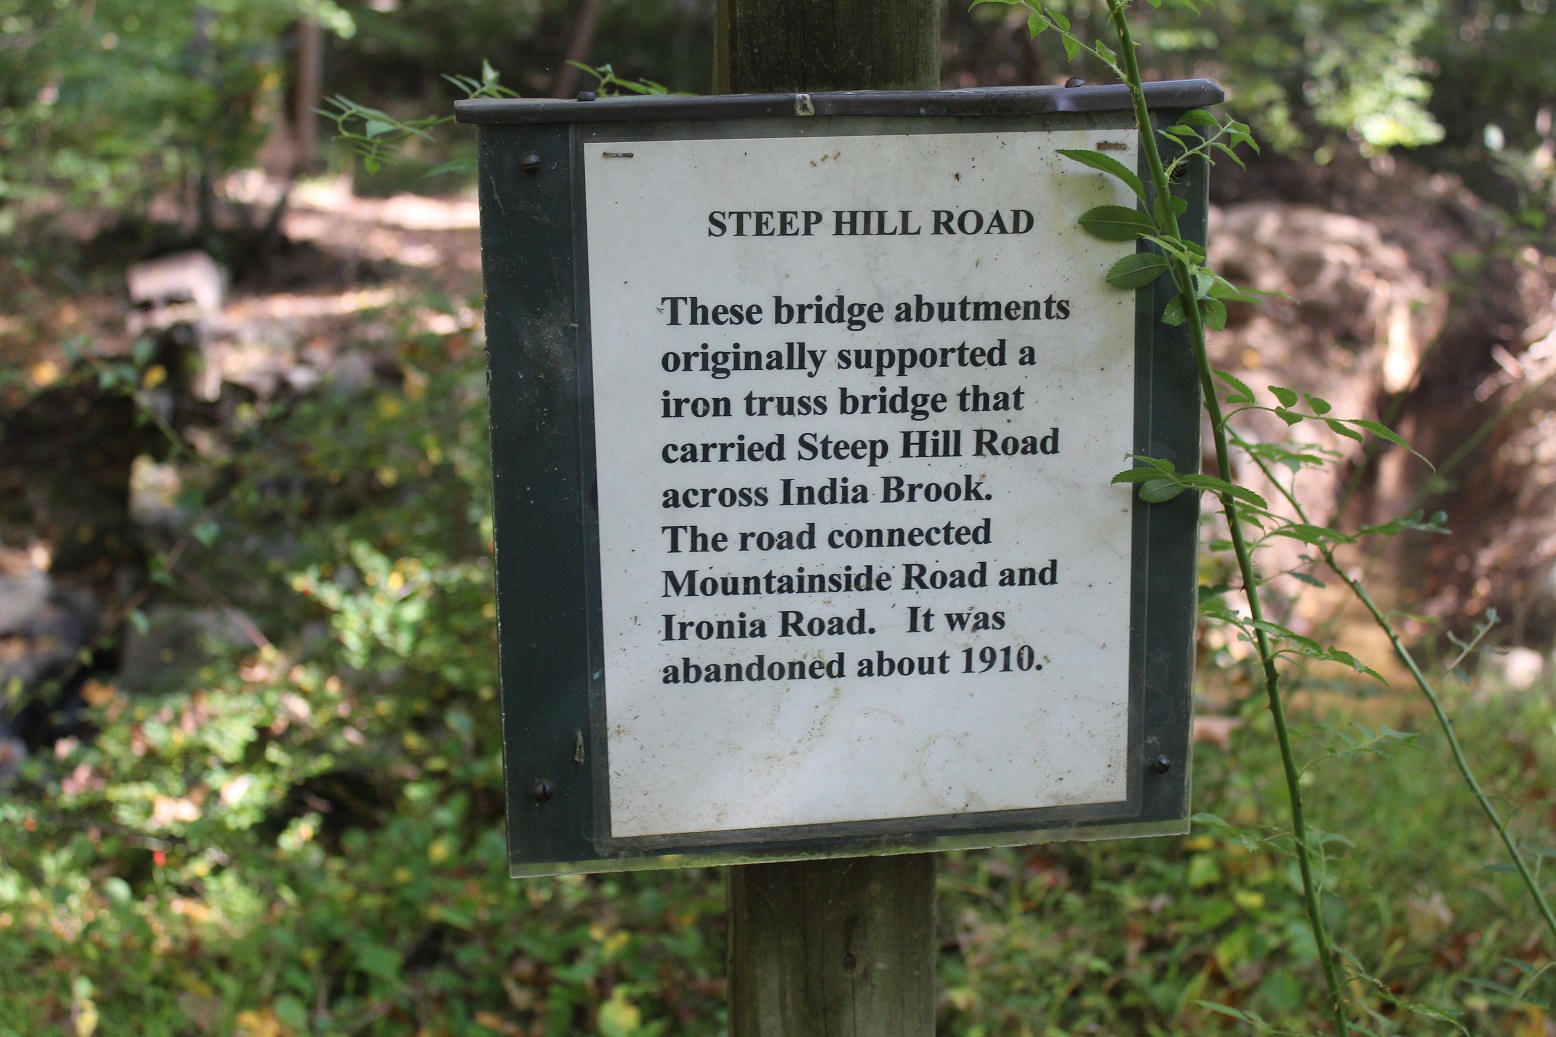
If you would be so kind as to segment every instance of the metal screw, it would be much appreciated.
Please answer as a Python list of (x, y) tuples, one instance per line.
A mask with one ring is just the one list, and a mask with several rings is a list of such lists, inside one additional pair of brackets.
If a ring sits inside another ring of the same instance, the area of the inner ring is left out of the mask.
[(1163, 755), (1159, 755), (1150, 762), (1150, 769), (1157, 774), (1166, 774), (1171, 770), (1173, 763), (1170, 757)]
[(1064, 88), (1072, 88), (1086, 85), (1086, 81), (1082, 78), (1073, 76), (1067, 79), (1064, 84)]
[(533, 789), (533, 794), (537, 803), (545, 803), (554, 797), (555, 789), (551, 782), (543, 779), (535, 782)]
[(589, 91), (585, 90), (578, 93), (575, 100), (582, 102), (590, 102), (597, 100), (597, 94), (593, 91)]
[(541, 167), (541, 159), (537, 153), (531, 152), (522, 156), (519, 161), (519, 168), (522, 172), (532, 175), (538, 172)]
[(846, 971), (853, 971), (857, 965), (857, 961), (854, 955), (850, 954), (845, 954), (843, 961), (843, 966)]

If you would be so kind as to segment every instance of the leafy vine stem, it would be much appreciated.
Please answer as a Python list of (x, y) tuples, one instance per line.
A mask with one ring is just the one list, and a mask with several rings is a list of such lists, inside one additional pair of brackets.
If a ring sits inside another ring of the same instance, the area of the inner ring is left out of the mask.
[[(1161, 318), (1169, 324), (1186, 326), (1213, 441), (1217, 475), (1181, 472), (1169, 460), (1137, 456), (1135, 467), (1115, 475), (1113, 482), (1136, 484), (1143, 501), (1164, 501), (1186, 491), (1213, 494), (1226, 520), (1229, 547), (1242, 582), (1246, 614), (1213, 599), (1202, 612), (1239, 630), (1254, 648), (1283, 767), (1292, 849), (1301, 873), (1303, 901), (1324, 977), (1335, 1034), (1345, 1037), (1352, 1031), (1340, 958), (1351, 960), (1356, 979), (1370, 980), (1355, 958), (1335, 948), (1322, 911), (1322, 836), (1307, 823), (1300, 786), (1303, 769), (1296, 759), (1281, 686), (1281, 656), (1338, 662), (1381, 680), (1377, 673), (1341, 649), (1323, 644), (1266, 618), (1255, 552), (1273, 536), (1289, 537), (1311, 547), (1380, 628), (1430, 706), (1462, 778), (1500, 838), (1532, 902), (1556, 941), (1556, 920), (1521, 849), (1477, 779), (1438, 694), (1389, 619), (1361, 582), (1341, 566), (1334, 549), (1369, 535), (1393, 535), (1407, 529), (1443, 533), (1443, 517), (1411, 516), (1349, 534), (1311, 522), (1293, 489), (1276, 477), (1275, 466), (1287, 466), (1294, 474), (1338, 458), (1334, 451), (1251, 442), (1232, 429), (1231, 420), (1246, 411), (1267, 411), (1288, 425), (1320, 421), (1334, 434), (1359, 442), (1369, 435), (1409, 450), (1408, 444), (1386, 425), (1372, 420), (1337, 418), (1323, 398), (1271, 385), (1277, 406), (1261, 405), (1254, 390), (1227, 372), (1212, 369), (1206, 331), (1225, 327), (1227, 301), (1254, 302), (1258, 294), (1240, 290), (1208, 268), (1204, 248), (1184, 237), (1178, 218), (1187, 206), (1172, 196), (1174, 175), (1184, 162), (1220, 153), (1241, 164), (1237, 146), (1257, 147), (1246, 125), (1194, 110), (1154, 132), (1128, 16), (1131, 0), (1103, 0), (1119, 53), (1100, 41), (1083, 41), (1071, 29), (1068, 19), (1039, 0), (973, 0), (973, 4), (999, 3), (1026, 9), (1032, 36), (1054, 29), (1071, 60), (1083, 51), (1107, 66), (1130, 91), (1147, 180), (1108, 155), (1085, 150), (1061, 152), (1071, 159), (1114, 176), (1135, 195), (1139, 207), (1099, 206), (1080, 216), (1081, 227), (1105, 241), (1144, 241), (1153, 248), (1126, 256), (1109, 269), (1108, 283), (1127, 289), (1145, 288), (1167, 274), (1177, 292)], [(1261, 495), (1234, 480), (1232, 449), (1247, 455), (1285, 501), (1290, 515), (1278, 515)], [(1248, 1022), (1259, 1022), (1234, 1009), (1211, 1005)], [(1164, 139), (1178, 154), (1164, 162)], [(1196, 0), (1173, 0), (1193, 11)], [(1250, 545), (1248, 530), (1259, 530), (1259, 538)], [(1147, 0), (1154, 9), (1164, 0)]]

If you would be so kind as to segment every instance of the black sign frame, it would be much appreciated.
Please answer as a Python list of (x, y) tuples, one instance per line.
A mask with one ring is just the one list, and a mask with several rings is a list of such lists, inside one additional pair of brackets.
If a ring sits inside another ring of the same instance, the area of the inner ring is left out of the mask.
[[(510, 873), (517, 876), (734, 863), (1175, 833), (1187, 830), (1198, 504), (1192, 493), (1158, 504), (1135, 501), (1132, 522), (1129, 797), (1123, 803), (628, 839), (609, 838), (598, 530), (582, 146), (587, 141), (997, 130), (1136, 129), (1129, 95), (1123, 86), (948, 91), (609, 98), (568, 101), (476, 100), (457, 104), (458, 120), (479, 125), (479, 179), (488, 361), (499, 640)], [(1171, 460), (1182, 470), (1198, 469), (1201, 392), (1186, 333), (1159, 320), (1173, 290), (1166, 277), (1136, 293), (1135, 452)], [(1223, 99), (1215, 84), (1197, 80), (1146, 85), (1147, 103), (1158, 126)], [(1208, 209), (1206, 164), (1189, 161), (1174, 192), (1188, 204), (1180, 223), (1189, 238), (1204, 242)]]

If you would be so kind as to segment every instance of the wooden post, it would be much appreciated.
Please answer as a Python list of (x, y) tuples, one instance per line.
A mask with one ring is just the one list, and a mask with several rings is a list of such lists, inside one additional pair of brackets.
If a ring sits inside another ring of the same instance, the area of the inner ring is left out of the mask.
[(934, 905), (935, 864), (933, 854), (750, 865), (729, 869), (730, 978), (731, 1037), (928, 1037), (934, 1033), (935, 977)]
[(714, 67), (715, 93), (729, 93), (880, 89), (933, 89), (939, 86), (939, 0), (780, 0), (718, 0)]
[[(935, 975), (934, 904), (935, 863), (930, 854), (742, 866), (728, 870), (731, 1037), (930, 1037), (934, 1031)], [(774, 92), (867, 89), (932, 89), (938, 87), (939, 0), (722, 0), (718, 4), (714, 74), (716, 92)]]

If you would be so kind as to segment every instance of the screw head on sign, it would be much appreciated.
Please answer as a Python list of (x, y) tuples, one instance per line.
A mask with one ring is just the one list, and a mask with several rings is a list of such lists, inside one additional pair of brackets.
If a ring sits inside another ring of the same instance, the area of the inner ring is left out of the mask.
[(541, 164), (540, 157), (533, 151), (522, 156), (519, 161), (519, 169), (526, 174), (533, 174), (539, 171)]
[(1159, 774), (1166, 774), (1172, 769), (1172, 762), (1171, 758), (1165, 755), (1159, 755), (1150, 762), (1150, 767), (1153, 772)]
[(533, 789), (533, 794), (537, 803), (544, 803), (550, 800), (555, 795), (555, 789), (552, 783), (543, 779), (535, 782)]

